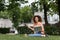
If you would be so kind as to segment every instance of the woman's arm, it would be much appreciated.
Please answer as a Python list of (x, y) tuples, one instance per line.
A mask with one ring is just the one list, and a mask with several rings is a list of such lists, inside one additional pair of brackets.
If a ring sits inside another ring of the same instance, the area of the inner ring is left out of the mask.
[(28, 28), (34, 31), (34, 27), (33, 26), (31, 26), (29, 27)]
[(45, 34), (44, 29), (44, 27), (42, 23), (40, 23), (40, 27), (42, 28), (41, 31), (42, 34)]
[(41, 24), (42, 31), (44, 31), (44, 26)]
[(30, 29), (34, 31), (34, 27), (32, 26), (28, 26), (26, 23), (25, 26), (26, 26)]

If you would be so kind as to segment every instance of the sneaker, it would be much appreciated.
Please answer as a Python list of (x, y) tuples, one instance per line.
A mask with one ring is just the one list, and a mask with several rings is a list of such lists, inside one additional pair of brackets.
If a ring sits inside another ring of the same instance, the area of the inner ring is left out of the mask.
[(47, 35), (42, 35), (40, 36), (45, 37)]

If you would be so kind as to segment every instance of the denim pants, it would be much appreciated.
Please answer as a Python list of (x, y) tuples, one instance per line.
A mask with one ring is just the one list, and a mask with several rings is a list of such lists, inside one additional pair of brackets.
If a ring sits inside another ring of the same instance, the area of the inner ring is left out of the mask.
[(37, 32), (33, 34), (28, 34), (28, 36), (39, 36), (43, 35), (39, 32)]

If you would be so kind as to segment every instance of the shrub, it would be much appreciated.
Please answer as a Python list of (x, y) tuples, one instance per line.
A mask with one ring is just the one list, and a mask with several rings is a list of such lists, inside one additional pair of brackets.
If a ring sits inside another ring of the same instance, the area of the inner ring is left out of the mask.
[(45, 26), (45, 30), (46, 34), (53, 35), (59, 35), (60, 33), (60, 28), (57, 28), (59, 27), (52, 25), (54, 26)]
[(26, 34), (24, 33), (29, 34), (33, 33), (33, 31), (32, 30), (25, 26), (23, 27), (18, 27), (18, 30), (19, 34)]
[[(60, 35), (60, 28), (58, 27), (53, 25), (53, 26), (50, 25), (48, 26), (43, 27), (45, 28), (45, 33), (49, 35)], [(24, 34), (26, 33), (29, 34), (34, 32), (28, 28), (24, 26), (25, 27), (18, 27), (18, 30), (19, 34)]]
[(10, 28), (0, 28), (0, 33), (5, 34), (10, 32)]

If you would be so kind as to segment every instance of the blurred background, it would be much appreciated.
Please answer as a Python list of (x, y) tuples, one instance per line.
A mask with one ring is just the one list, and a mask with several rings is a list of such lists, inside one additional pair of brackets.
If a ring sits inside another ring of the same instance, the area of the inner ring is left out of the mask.
[[(32, 24), (34, 22), (32, 21), (33, 16), (38, 15), (41, 16), (43, 22), (42, 22), (45, 28), (46, 33), (50, 35), (60, 35), (60, 0), (0, 0), (0, 33), (4, 33), (5, 34), (5, 33), (25, 34), (25, 33), (33, 33), (32, 30), (29, 29), (24, 25), (27, 24), (28, 26), (31, 26)], [(27, 30), (29, 30), (27, 31)], [(29, 31), (29, 32), (28, 32)]]

